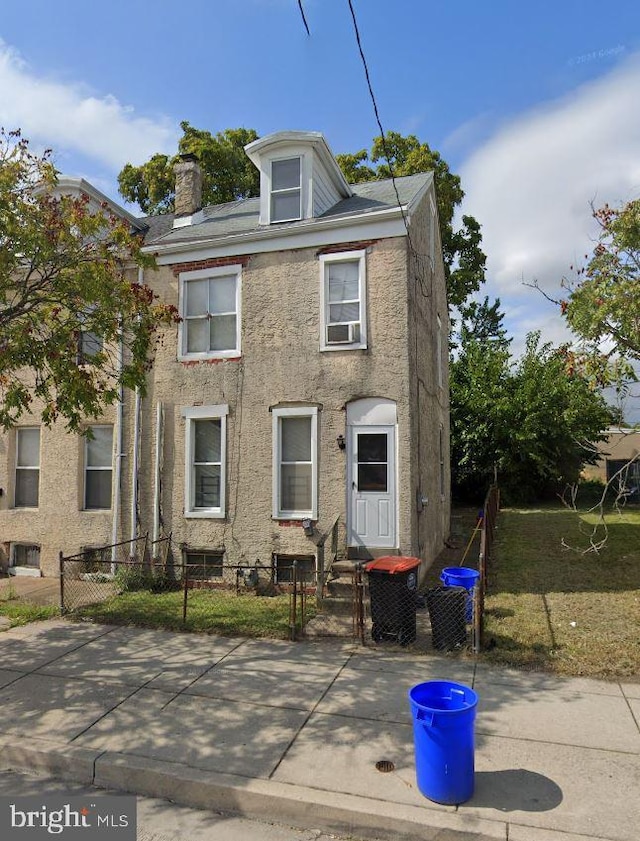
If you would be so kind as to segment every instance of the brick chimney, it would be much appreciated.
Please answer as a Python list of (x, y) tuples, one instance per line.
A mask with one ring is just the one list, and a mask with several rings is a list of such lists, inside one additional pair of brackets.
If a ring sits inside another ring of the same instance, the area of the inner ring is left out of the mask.
[(183, 154), (174, 166), (175, 180), (175, 217), (182, 217), (191, 216), (202, 208), (202, 171), (195, 155), (191, 154)]

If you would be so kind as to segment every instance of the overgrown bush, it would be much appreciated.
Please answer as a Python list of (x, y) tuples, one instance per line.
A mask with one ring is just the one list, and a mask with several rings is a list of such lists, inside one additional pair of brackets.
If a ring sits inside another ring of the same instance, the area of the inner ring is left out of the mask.
[(181, 583), (167, 573), (163, 567), (159, 569), (141, 564), (124, 564), (118, 566), (115, 577), (116, 581), (121, 592), (130, 592), (144, 590), (157, 593), (180, 589)]

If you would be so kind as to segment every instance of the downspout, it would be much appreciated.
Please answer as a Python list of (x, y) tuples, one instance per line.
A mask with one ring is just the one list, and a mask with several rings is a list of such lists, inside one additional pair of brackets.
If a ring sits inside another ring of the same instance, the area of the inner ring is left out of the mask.
[[(139, 455), (140, 420), (141, 398), (139, 388), (135, 388), (134, 416), (133, 439), (132, 466), (132, 476), (130, 520), (130, 539), (133, 544), (137, 537), (138, 483)], [(134, 556), (134, 547), (132, 544), (131, 549), (131, 555)]]
[[(141, 397), (140, 390), (137, 386), (135, 390), (134, 413), (133, 444), (132, 461), (132, 477), (130, 523), (130, 539), (133, 544), (137, 537), (138, 484), (139, 456), (140, 440), (140, 427)], [(143, 286), (144, 280), (144, 269), (139, 266), (138, 273), (138, 283)], [(131, 548), (131, 554), (133, 557), (133, 545)]]
[[(124, 457), (123, 446), (124, 387), (120, 381), (116, 414), (116, 449), (115, 468), (112, 525), (111, 573), (115, 575), (117, 555), (116, 544), (118, 540), (118, 530), (120, 509), (121, 493), (122, 460)], [(117, 372), (120, 380), (123, 366), (124, 342), (122, 324), (120, 324), (117, 357)]]
[(153, 507), (153, 543), (157, 545), (160, 538), (161, 498), (162, 461), (164, 426), (164, 411), (162, 403), (158, 401), (156, 409), (155, 462), (154, 494)]

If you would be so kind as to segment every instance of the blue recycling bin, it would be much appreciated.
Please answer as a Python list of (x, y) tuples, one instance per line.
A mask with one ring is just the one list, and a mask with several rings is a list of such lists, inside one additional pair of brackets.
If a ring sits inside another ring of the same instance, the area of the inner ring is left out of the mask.
[(467, 591), (467, 597), (465, 618), (468, 623), (472, 622), (473, 618), (473, 591), (480, 577), (480, 572), (471, 568), (461, 567), (446, 567), (441, 571), (440, 579), (445, 586), (450, 587), (464, 587)]
[(474, 789), (474, 728), (478, 696), (472, 689), (464, 685), (447, 681), (429, 681), (415, 686), (408, 692), (413, 719), (415, 758), (417, 785), (422, 794), (429, 799), (440, 804), (453, 805), (463, 803), (472, 797)]

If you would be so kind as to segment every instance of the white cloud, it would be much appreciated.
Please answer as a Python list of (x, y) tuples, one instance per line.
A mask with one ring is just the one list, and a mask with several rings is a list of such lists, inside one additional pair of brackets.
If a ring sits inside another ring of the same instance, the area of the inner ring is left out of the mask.
[(67, 84), (36, 76), (16, 51), (0, 39), (0, 123), (8, 129), (19, 128), (34, 144), (50, 146), (60, 153), (79, 153), (117, 172), (127, 162), (140, 163), (158, 151), (172, 152), (177, 147), (178, 128), (165, 118), (155, 119), (137, 116), (132, 108), (123, 105), (112, 95), (100, 97), (90, 95), (78, 84)]
[[(535, 280), (552, 299), (562, 297), (561, 279), (572, 276), (570, 266), (580, 266), (592, 251), (598, 230), (589, 205), (618, 204), (640, 196), (640, 110), (637, 106), (640, 83), (640, 54), (635, 54), (610, 73), (575, 90), (572, 94), (526, 113), (501, 128), (468, 158), (459, 171), (466, 194), (464, 212), (474, 215), (482, 225), (484, 250), (487, 254), (487, 283), (480, 296), (500, 297), (507, 330), (513, 338), (511, 348), (515, 358), (522, 354), (526, 333), (539, 329), (543, 340), (558, 345), (572, 339), (556, 307), (540, 293), (526, 286)], [(640, 400), (630, 398), (624, 408), (629, 419), (640, 418)]]
[(556, 291), (562, 277), (569, 274), (569, 265), (578, 263), (591, 251), (596, 230), (588, 204), (619, 203), (640, 195), (640, 111), (637, 106), (640, 86), (640, 55), (635, 55), (610, 74), (579, 88), (571, 94), (542, 108), (529, 112), (502, 128), (467, 160), (460, 171), (466, 195), (465, 209), (482, 223), (484, 245), (488, 258), (488, 273), (497, 294), (532, 294), (521, 282), (536, 279), (543, 288)]

